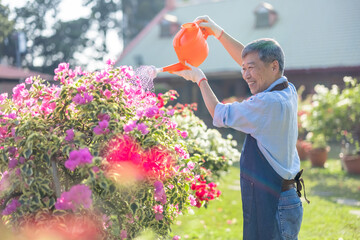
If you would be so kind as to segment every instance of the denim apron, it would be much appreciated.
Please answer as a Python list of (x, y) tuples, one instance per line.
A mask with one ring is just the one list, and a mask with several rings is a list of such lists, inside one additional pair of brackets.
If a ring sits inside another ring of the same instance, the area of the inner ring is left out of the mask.
[[(246, 137), (240, 160), (240, 177), (243, 214), (243, 240), (262, 240), (273, 239), (276, 226), (276, 213), (278, 206), (283, 180), (281, 176), (277, 174), (265, 158), (259, 149), (257, 144), (257, 140), (249, 134)], [(276, 85), (271, 91), (286, 89), (287, 85), (287, 82)]]

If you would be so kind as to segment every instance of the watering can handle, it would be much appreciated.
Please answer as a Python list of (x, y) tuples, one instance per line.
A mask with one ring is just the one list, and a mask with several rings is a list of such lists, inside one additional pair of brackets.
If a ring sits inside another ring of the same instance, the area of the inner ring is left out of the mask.
[[(203, 27), (202, 28), (199, 24), (203, 21), (199, 20), (195, 22), (194, 22), (200, 29), (202, 33), (205, 40), (207, 40), (207, 37), (210, 35), (214, 35), (213, 31), (211, 29), (207, 30)], [(209, 32), (210, 31), (212, 32)]]

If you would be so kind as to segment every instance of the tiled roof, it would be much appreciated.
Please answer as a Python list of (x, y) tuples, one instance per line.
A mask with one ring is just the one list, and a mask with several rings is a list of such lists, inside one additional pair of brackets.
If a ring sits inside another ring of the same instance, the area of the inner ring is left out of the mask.
[[(267, 37), (276, 39), (284, 49), (285, 55), (285, 68), (289, 70), (349, 67), (360, 67), (360, 0), (341, 1), (337, 0), (306, 0), (298, 1), (268, 0), (278, 15), (277, 22), (270, 28), (255, 29), (255, 16), (254, 11), (262, 1), (258, 0), (216, 0), (205, 3), (182, 5), (167, 13), (176, 16), (181, 24), (193, 21), (197, 16), (208, 15), (231, 35), (238, 40), (245, 44), (255, 39)], [(136, 58), (142, 56), (144, 64), (160, 67), (177, 62), (177, 58), (172, 45), (172, 38), (159, 38), (160, 25), (153, 23), (152, 29), (147, 29), (147, 34), (143, 35), (141, 39), (137, 39), (137, 45), (120, 58), (116, 65), (127, 65), (136, 66)], [(200, 67), (206, 72), (239, 71), (239, 67), (231, 58), (221, 44), (212, 37), (208, 37), (209, 55)]]
[(15, 67), (11, 66), (3, 65), (0, 64), (0, 79), (12, 79), (17, 80), (26, 78), (32, 76), (36, 76), (40, 75), (43, 79), (50, 80), (52, 80), (53, 77), (50, 75), (32, 71)]

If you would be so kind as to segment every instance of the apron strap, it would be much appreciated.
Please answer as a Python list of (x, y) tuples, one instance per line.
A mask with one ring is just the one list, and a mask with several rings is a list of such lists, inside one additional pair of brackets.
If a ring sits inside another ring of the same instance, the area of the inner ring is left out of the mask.
[(311, 202), (306, 198), (306, 194), (304, 181), (301, 177), (302, 173), (303, 173), (303, 169), (300, 169), (302, 170), (298, 172), (294, 179), (296, 183), (297, 193), (300, 198), (301, 196), (301, 191), (303, 187), (304, 189), (304, 197), (308, 204)]

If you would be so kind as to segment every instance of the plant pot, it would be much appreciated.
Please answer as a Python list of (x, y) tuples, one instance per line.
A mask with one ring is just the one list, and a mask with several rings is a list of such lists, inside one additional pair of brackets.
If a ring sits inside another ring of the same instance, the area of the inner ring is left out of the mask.
[(324, 167), (325, 161), (326, 163), (328, 151), (327, 148), (314, 148), (309, 151), (309, 157), (313, 168), (314, 167)]
[(296, 144), (297, 151), (299, 156), (300, 160), (302, 160), (302, 161), (307, 159), (308, 157), (308, 150), (304, 148), (304, 147), (301, 141), (298, 140)]
[(344, 155), (341, 159), (343, 163), (343, 165), (345, 169), (348, 173), (355, 174), (360, 174), (360, 155), (358, 154), (354, 155)]

